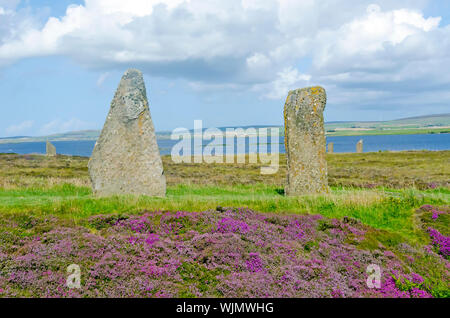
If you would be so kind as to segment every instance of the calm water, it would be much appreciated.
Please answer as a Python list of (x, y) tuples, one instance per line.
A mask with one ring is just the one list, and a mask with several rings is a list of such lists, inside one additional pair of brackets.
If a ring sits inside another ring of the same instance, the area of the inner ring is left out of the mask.
[[(450, 134), (431, 134), (427, 135), (397, 135), (375, 136), (356, 136), (334, 137), (327, 137), (327, 142), (334, 142), (334, 151), (338, 153), (347, 152), (355, 152), (356, 144), (360, 139), (364, 139), (364, 152), (376, 152), (380, 150), (400, 151), (403, 150), (450, 150)], [(82, 156), (90, 157), (96, 141), (57, 141), (52, 143), (56, 146), (58, 154)], [(0, 144), (0, 153), (9, 153), (28, 154), (32, 153), (45, 154), (46, 146), (45, 142), (31, 142), (33, 143)], [(158, 140), (158, 144), (162, 155), (166, 155), (171, 153), (172, 146), (179, 142), (178, 141), (166, 140)], [(276, 152), (279, 145), (279, 153), (285, 153), (284, 142), (284, 138), (280, 136), (280, 144), (275, 146), (274, 148), (268, 147), (269, 151)], [(248, 141), (246, 144), (246, 153), (249, 150)], [(203, 146), (207, 145), (210, 141), (204, 141)]]

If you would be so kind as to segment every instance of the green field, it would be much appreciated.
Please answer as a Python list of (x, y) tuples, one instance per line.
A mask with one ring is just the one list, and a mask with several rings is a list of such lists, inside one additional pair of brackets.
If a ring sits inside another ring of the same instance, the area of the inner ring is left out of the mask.
[(67, 185), (44, 188), (37, 188), (18, 190), (0, 190), (0, 210), (2, 214), (21, 213), (38, 216), (46, 216), (53, 215), (74, 220), (78, 220), (100, 214), (135, 214), (145, 210), (182, 211), (193, 212), (197, 211), (216, 210), (217, 206), (228, 207), (247, 207), (255, 211), (286, 214), (320, 214), (327, 217), (334, 218), (352, 217), (358, 219), (367, 225), (377, 228), (399, 233), (412, 240), (420, 240), (425, 237), (417, 237), (417, 231), (414, 227), (414, 209), (426, 204), (435, 205), (448, 205), (450, 201), (450, 190), (444, 188), (426, 191), (410, 190), (391, 190), (387, 189), (365, 190), (338, 188), (332, 188), (331, 194), (326, 196), (306, 196), (299, 198), (289, 198), (282, 195), (282, 188), (257, 184), (252, 186), (238, 185), (225, 187), (190, 185), (169, 186), (166, 198), (128, 197), (94, 198), (89, 188)]
[[(274, 237), (287, 230), (293, 217), (312, 218), (317, 230), (309, 242), (285, 242), (315, 255), (330, 266), (329, 272), (336, 276), (342, 269), (334, 268), (333, 262), (319, 247), (320, 243), (332, 252), (336, 233), (332, 231), (335, 226), (350, 231), (338, 247), (344, 251), (352, 250), (353, 259), (365, 258), (360, 253), (377, 258), (381, 250), (386, 254), (380, 260), (388, 269), (402, 267), (402, 282), (396, 282), (393, 291), (386, 287), (381, 294), (373, 294), (362, 286), (356, 293), (346, 290), (347, 297), (397, 297), (401, 295), (431, 295), (435, 297), (450, 297), (449, 278), (445, 271), (449, 259), (441, 245), (442, 256), (425, 252), (432, 242), (427, 228), (431, 227), (444, 235), (449, 235), (450, 191), (450, 151), (436, 152), (393, 152), (327, 155), (330, 193), (325, 195), (307, 195), (299, 197), (285, 197), (283, 188), (286, 170), (285, 157), (281, 157), (282, 164), (277, 174), (266, 176), (259, 174), (260, 165), (238, 164), (174, 164), (169, 157), (162, 157), (168, 184), (167, 196), (163, 198), (124, 196), (97, 198), (92, 194), (87, 168), (87, 158), (78, 157), (0, 154), (0, 258), (7, 259), (0, 266), (0, 298), (4, 289), (7, 295), (33, 297), (47, 295), (67, 296), (66, 292), (55, 291), (42, 271), (52, 271), (58, 281), (64, 274), (64, 264), (74, 263), (93, 268), (104, 262), (105, 252), (100, 253), (93, 262), (87, 248), (93, 244), (101, 244), (107, 240), (109, 245), (95, 250), (111, 250), (116, 243), (125, 244), (132, 234), (141, 238), (142, 234), (127, 231), (117, 236), (116, 222), (151, 222), (150, 236), (165, 237), (155, 255), (142, 257), (160, 259), (171, 256), (157, 254), (169, 249), (174, 254), (178, 249), (164, 245), (173, 240), (183, 242), (189, 248), (223, 222), (230, 220), (239, 227), (246, 220), (259, 227), (283, 226), (274, 232)], [(230, 276), (231, 263), (214, 269), (184, 257), (183, 264), (173, 274), (175, 278), (158, 278), (145, 276), (155, 284), (171, 284), (169, 289), (162, 287), (154, 288), (152, 295), (163, 293), (183, 297), (251, 297), (264, 294), (264, 287), (234, 288), (233, 275), (249, 275), (244, 268)], [(132, 279), (117, 281), (90, 274), (86, 289), (78, 297), (148, 295), (135, 290)], [(243, 231), (238, 242), (226, 244), (231, 247), (246, 244), (241, 256), (248, 263), (249, 252), (257, 250), (266, 260), (271, 280), (279, 275), (280, 260), (275, 248), (263, 249), (254, 244), (267, 234), (256, 229), (252, 234)], [(290, 291), (291, 296), (329, 297), (335, 293), (331, 286), (317, 294), (311, 291)], [(126, 244), (114, 252), (122, 258), (131, 260), (140, 251)], [(197, 248), (195, 253), (207, 253), (208, 257), (226, 257), (220, 244), (213, 252)], [(79, 246), (69, 256), (58, 245), (59, 240), (65, 244)], [(363, 279), (366, 270), (362, 267), (356, 273), (347, 273), (348, 279)], [(413, 283), (408, 273), (418, 273), (426, 280), (421, 283)], [(139, 268), (132, 273), (124, 274), (130, 266), (124, 266), (122, 276), (141, 277)], [(181, 218), (163, 220), (174, 213), (193, 213)], [(220, 275), (229, 275), (226, 287), (219, 285)], [(271, 288), (271, 296), (284, 295), (274, 284)], [(38, 266), (32, 256), (39, 250), (43, 250)], [(299, 252), (297, 262), (306, 262), (309, 256)], [(130, 290), (119, 292), (118, 285), (130, 284)], [(268, 216), (265, 224), (260, 223), (259, 214)], [(223, 234), (223, 239), (234, 240), (232, 233)], [(24, 278), (39, 276), (36, 284)], [(365, 234), (362, 240), (355, 237), (362, 229)], [(289, 250), (282, 262), (290, 262)], [(119, 260), (111, 260), (110, 268), (114, 268)], [(391, 263), (389, 255), (395, 255), (395, 266)], [(316, 276), (317, 283), (321, 284), (323, 276)], [(432, 219), (432, 213), (438, 213), (438, 220)], [(414, 264), (408, 264), (410, 257), (415, 259)], [(317, 221), (316, 214), (326, 219)], [(251, 213), (248, 218), (239, 213)], [(173, 225), (181, 228), (174, 232)], [(25, 257), (28, 265), (22, 264)]]
[(330, 194), (295, 198), (283, 196), (283, 187), (286, 170), (285, 157), (281, 156), (281, 166), (277, 174), (266, 176), (259, 173), (260, 166), (256, 164), (173, 164), (168, 156), (163, 158), (168, 184), (167, 198), (131, 197), (96, 198), (92, 195), (87, 169), (87, 158), (60, 156), (54, 158), (36, 155), (21, 156), (4, 154), (0, 156), (0, 212), (5, 213), (24, 212), (39, 215), (57, 215), (77, 219), (99, 214), (128, 213), (138, 213), (143, 210), (165, 210), (202, 211), (222, 207), (247, 207), (260, 212), (293, 213), (317, 213), (331, 218), (354, 217), (371, 226), (403, 233), (412, 239), (415, 232), (412, 219), (414, 209), (426, 204), (448, 205), (450, 201), (450, 151), (438, 152), (413, 152), (353, 154), (340, 154), (328, 155)]

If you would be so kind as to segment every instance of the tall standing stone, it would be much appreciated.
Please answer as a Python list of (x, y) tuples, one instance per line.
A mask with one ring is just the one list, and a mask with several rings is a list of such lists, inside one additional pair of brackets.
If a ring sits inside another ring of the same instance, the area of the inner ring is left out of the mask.
[(334, 152), (334, 144), (335, 143), (332, 142), (328, 143), (328, 152), (329, 154), (333, 154)]
[(287, 158), (287, 184), (285, 190), (286, 195), (291, 196), (296, 196), (305, 194), (322, 193), (328, 192), (328, 188), (326, 154), (326, 144), (323, 113), (326, 105), (326, 91), (321, 87), (310, 87), (289, 92), (284, 109), (285, 129), (285, 142)]
[(56, 156), (56, 148), (53, 144), (48, 141), (46, 143), (46, 152), (47, 156)]
[(359, 153), (363, 153), (363, 141), (362, 139), (357, 143), (356, 148), (356, 152)]
[(113, 99), (109, 113), (88, 165), (94, 193), (100, 196), (127, 194), (155, 196), (165, 196), (166, 190), (166, 180), (153, 126), (146, 94), (146, 89), (142, 74), (139, 70), (130, 69), (123, 76)]

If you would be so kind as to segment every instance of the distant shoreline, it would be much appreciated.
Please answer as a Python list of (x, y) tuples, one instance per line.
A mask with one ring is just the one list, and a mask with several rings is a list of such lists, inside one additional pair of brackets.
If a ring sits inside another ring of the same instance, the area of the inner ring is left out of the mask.
[[(450, 128), (438, 128), (434, 129), (418, 128), (420, 129), (380, 130), (341, 130), (333, 132), (327, 131), (325, 136), (329, 137), (362, 136), (393, 135), (418, 135), (441, 134), (450, 134)], [(10, 138), (12, 139), (4, 138), (0, 139), (0, 144), (7, 144), (30, 143), (38, 142), (55, 141), (61, 142), (64, 141), (95, 141), (98, 139), (93, 137), (89, 138), (62, 138), (54, 137), (56, 138), (38, 137), (26, 137), (22, 138)], [(157, 134), (157, 139), (162, 140), (170, 140), (170, 134)], [(280, 136), (284, 136), (284, 131), (280, 131)]]
[(325, 136), (364, 136), (387, 135), (417, 135), (440, 134), (450, 134), (450, 128), (437, 128), (433, 129), (419, 128), (420, 129), (388, 130), (362, 130), (358, 131), (354, 130), (355, 131), (344, 130), (333, 132), (327, 132)]
[[(350, 152), (338, 152), (330, 154), (328, 153), (325, 155), (330, 156), (344, 156), (353, 155), (358, 156), (371, 155), (381, 153), (401, 154), (402, 153), (415, 153), (419, 154), (428, 153), (446, 153), (450, 152), (450, 150), (386, 150), (382, 151), (371, 151), (362, 153)], [(0, 156), (12, 155), (21, 156), (19, 157), (28, 156), (38, 156), (47, 157), (47, 154), (37, 153), (20, 154), (16, 153), (6, 153), (0, 152)], [(62, 157), (85, 158), (90, 158), (89, 156), (73, 155), (62, 154), (58, 154), (54, 157)], [(163, 158), (168, 158), (172, 156), (169, 154), (165, 154), (163, 155), (159, 155)], [(243, 155), (234, 155), (235, 158), (242, 156), (247, 158), (249, 155), (247, 154)], [(182, 158), (193, 158), (196, 156), (186, 156)], [(280, 156), (285, 156), (285, 153), (280, 153)], [(209, 157), (208, 155), (203, 157)], [(225, 154), (224, 157), (225, 160)]]

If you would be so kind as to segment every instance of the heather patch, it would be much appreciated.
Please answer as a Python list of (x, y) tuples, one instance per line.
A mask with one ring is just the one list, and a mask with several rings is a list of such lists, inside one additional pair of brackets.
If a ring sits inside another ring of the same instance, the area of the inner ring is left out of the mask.
[[(369, 227), (352, 218), (333, 219), (317, 215), (291, 215), (263, 214), (247, 209), (221, 208), (217, 211), (193, 212), (146, 211), (135, 215), (99, 215), (75, 222), (54, 217), (14, 215), (5, 216), (0, 222), (0, 297), (264, 297), (449, 297), (449, 263), (442, 250), (441, 238), (436, 236), (437, 246), (431, 237), (426, 245), (408, 242), (399, 235)], [(378, 264), (382, 270), (382, 285), (380, 289), (370, 289), (367, 285), (367, 265)], [(66, 288), (67, 268), (72, 263), (81, 267), (81, 289)], [(433, 207), (420, 209), (420, 218), (429, 218), (429, 222), (445, 222), (445, 213), (433, 220)], [(424, 228), (423, 237), (431, 235)], [(440, 235), (449, 235), (443, 230)]]
[(450, 253), (450, 208), (447, 206), (441, 207), (437, 207), (429, 205), (425, 205), (415, 212), (418, 216), (421, 227), (428, 233), (432, 249), (448, 260)]
[(440, 232), (432, 228), (429, 228), (428, 231), (430, 235), (430, 237), (432, 241), (433, 246), (434, 246), (438, 249), (440, 254), (446, 257), (450, 256), (450, 237), (442, 235)]

